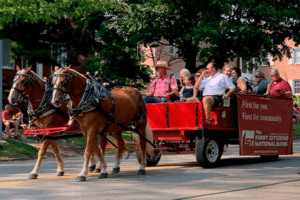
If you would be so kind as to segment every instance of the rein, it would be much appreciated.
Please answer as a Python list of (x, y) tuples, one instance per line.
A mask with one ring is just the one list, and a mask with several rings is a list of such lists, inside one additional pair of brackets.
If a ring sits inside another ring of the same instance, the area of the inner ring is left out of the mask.
[[(147, 115), (147, 112), (141, 112), (143, 103), (143, 99), (142, 96), (138, 90), (137, 90), (139, 94), (140, 100), (140, 111), (138, 115), (126, 126), (117, 122), (114, 118), (114, 116), (115, 110), (114, 112), (115, 104), (115, 96), (105, 89), (106, 96), (104, 99), (100, 99), (101, 100), (105, 100), (107, 96), (109, 96), (112, 102), (112, 109), (110, 114), (106, 113), (103, 108), (99, 103), (99, 98), (94, 93), (94, 80), (90, 75), (86, 75), (86, 87), (84, 91), (81, 99), (78, 105), (74, 108), (68, 107), (68, 112), (70, 116), (71, 121), (72, 120), (80, 114), (90, 112), (94, 110), (97, 110), (104, 115), (107, 119), (107, 121), (101, 133), (99, 134), (104, 137), (105, 137), (105, 132), (108, 128), (111, 123), (113, 123), (122, 128), (124, 129), (122, 130), (127, 130), (135, 132), (155, 148), (157, 147), (144, 136), (139, 133), (138, 130), (140, 123), (142, 123), (143, 119), (142, 118)], [(54, 75), (61, 76), (66, 76), (69, 78), (65, 84), (70, 84), (73, 77), (72, 75), (66, 74), (56, 74)], [(57, 87), (57, 82), (53, 90), (57, 90), (62, 92), (64, 96), (67, 92), (67, 90), (65, 89), (61, 89)], [(138, 125), (136, 125), (135, 129), (131, 128), (128, 128), (128, 125), (132, 124), (137, 120), (139, 121)], [(74, 98), (76, 97), (71, 97)]]
[[(37, 109), (34, 110), (29, 107), (28, 108), (28, 113), (30, 117), (35, 117), (30, 121), (30, 125), (31, 124), (40, 116), (46, 115), (43, 117), (45, 117), (55, 112), (56, 112), (67, 119), (69, 118), (67, 114), (66, 114), (59, 108), (54, 107), (51, 103), (51, 101), (53, 90), (53, 86), (51, 83), (52, 78), (51, 76), (47, 82), (46, 80), (45, 87), (45, 92), (42, 99), (41, 98), (41, 102)], [(51, 110), (52, 108), (52, 112)]]

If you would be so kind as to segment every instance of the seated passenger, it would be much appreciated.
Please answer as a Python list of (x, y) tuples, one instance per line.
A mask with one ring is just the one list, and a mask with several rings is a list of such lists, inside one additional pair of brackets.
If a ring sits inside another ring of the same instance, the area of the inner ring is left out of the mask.
[(16, 114), (16, 120), (18, 121), (19, 125), (22, 129), (22, 137), (25, 138), (24, 131), (25, 130), (27, 129), (27, 124), (24, 123), (24, 114), (21, 112), (20, 112)]
[(150, 92), (143, 94), (147, 96), (143, 96), (145, 103), (162, 103), (167, 102), (167, 98), (165, 97), (175, 95), (175, 93), (174, 89), (178, 89), (177, 84), (175, 77), (170, 78), (172, 77), (170, 75), (166, 73), (166, 70), (170, 70), (171, 69), (166, 62), (162, 61), (158, 61), (155, 67), (159, 75), (159, 77), (152, 81), (150, 88)]
[(271, 96), (280, 97), (292, 97), (292, 91), (291, 87), (287, 81), (283, 80), (280, 76), (278, 69), (274, 68), (271, 71), (271, 76), (273, 81), (272, 82), (269, 86), (269, 91), (267, 91), (267, 94), (270, 94)]
[(227, 75), (235, 86), (236, 86), (237, 82), (237, 78), (236, 80), (235, 76), (232, 76), (232, 67), (229, 65), (224, 65), (223, 70), (223, 74)]
[(296, 124), (299, 124), (300, 118), (300, 113), (298, 111), (298, 104), (295, 103), (293, 106), (293, 118), (294, 116), (296, 120)]
[[(228, 99), (228, 97), (232, 95), (235, 91), (235, 87), (228, 77), (228, 76), (218, 72), (219, 67), (218, 66), (215, 62), (212, 62), (207, 65), (207, 70), (202, 73), (202, 74), (195, 84), (194, 89), (193, 97), (188, 99), (187, 98), (187, 102), (198, 102), (202, 100), (206, 118), (205, 124), (209, 124), (210, 120), (210, 115), (212, 106), (213, 107), (217, 107), (222, 101), (222, 99)], [(197, 94), (199, 89), (203, 89), (202, 88), (204, 89), (203, 94), (203, 98), (198, 99)], [(225, 91), (226, 89), (230, 89), (229, 90), (226, 94)]]
[(179, 74), (179, 82), (180, 82), (178, 86), (178, 91), (180, 91), (183, 86), (185, 86), (184, 80), (185, 78), (186, 77), (191, 74), (189, 70), (187, 69), (181, 69), (180, 73)]
[[(18, 130), (19, 124), (14, 118), (12, 111), (12, 106), (8, 104), (5, 106), (5, 110), (2, 111), (2, 122), (5, 127), (5, 132), (6, 130), (7, 137), (9, 137), (13, 138), (18, 136)], [(10, 132), (10, 128), (11, 128), (14, 127), (15, 135), (12, 135)]]
[(177, 100), (174, 102), (184, 102), (189, 98), (193, 96), (193, 90), (195, 83), (195, 76), (193, 75), (189, 75), (184, 78), (184, 85), (185, 85), (180, 91), (179, 93), (178, 90), (174, 90), (176, 95), (181, 98), (179, 99), (181, 100)]
[(240, 68), (236, 67), (234, 67), (232, 71), (232, 75), (237, 79), (236, 86), (237, 86), (236, 89), (236, 93), (241, 93), (246, 94), (247, 92), (247, 88), (246, 81), (245, 79), (241, 77), (241, 72)]
[(262, 95), (266, 93), (267, 87), (267, 86), (269, 82), (264, 76), (265, 76), (263, 72), (259, 71), (258, 70), (255, 74), (255, 81), (253, 85), (252, 93), (255, 94), (257, 94)]

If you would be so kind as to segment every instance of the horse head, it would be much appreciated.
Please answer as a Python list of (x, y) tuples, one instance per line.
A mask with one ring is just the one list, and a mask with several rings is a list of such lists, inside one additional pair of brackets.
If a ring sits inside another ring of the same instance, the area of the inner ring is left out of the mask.
[[(60, 107), (64, 101), (65, 98), (68, 93), (71, 96), (74, 92), (76, 97), (82, 94), (80, 88), (80, 84), (77, 83), (80, 83), (75, 81), (81, 80), (79, 81), (84, 84), (85, 84), (85, 77), (81, 75), (77, 72), (74, 70), (70, 69), (71, 65), (69, 67), (57, 69), (53, 76), (52, 82), (54, 87), (53, 88), (53, 92), (52, 99), (51, 103), (56, 107)], [(85, 87), (86, 86), (83, 86), (83, 92), (85, 88)], [(73, 78), (74, 76), (78, 78), (74, 79)], [(76, 84), (76, 89), (74, 89), (75, 87)], [(79, 93), (79, 94), (76, 93), (80, 92)]]
[(18, 103), (24, 102), (25, 98), (25, 97), (30, 89), (30, 86), (33, 79), (31, 72), (32, 65), (28, 68), (24, 69), (21, 70), (19, 66), (17, 66), (17, 72), (13, 80), (13, 85), (10, 91), (9, 95), (8, 100), (10, 104), (15, 105)]

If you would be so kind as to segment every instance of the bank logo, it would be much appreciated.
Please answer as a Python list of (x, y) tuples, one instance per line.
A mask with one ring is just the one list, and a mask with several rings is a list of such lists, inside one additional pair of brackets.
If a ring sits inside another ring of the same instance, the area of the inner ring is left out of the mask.
[(250, 144), (250, 146), (253, 142), (255, 135), (255, 131), (245, 130), (243, 130), (242, 133), (242, 138), (244, 139), (245, 143), (246, 144)]

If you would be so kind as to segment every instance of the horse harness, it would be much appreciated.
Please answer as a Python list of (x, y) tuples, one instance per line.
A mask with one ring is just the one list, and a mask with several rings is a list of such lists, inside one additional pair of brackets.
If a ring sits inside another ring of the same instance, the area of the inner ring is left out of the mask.
[[(82, 97), (77, 107), (73, 108), (72, 105), (68, 106), (68, 112), (71, 119), (73, 119), (80, 114), (87, 113), (96, 110), (100, 112), (108, 119), (100, 135), (106, 138), (105, 133), (111, 123), (113, 123), (123, 128), (123, 130), (133, 131), (143, 138), (154, 147), (156, 146), (145, 137), (138, 132), (139, 125), (143, 122), (142, 118), (147, 115), (147, 112), (141, 112), (142, 108), (143, 103), (143, 99), (141, 94), (139, 92), (140, 100), (141, 98), (140, 105), (140, 111), (138, 115), (126, 126), (117, 122), (114, 118), (115, 96), (109, 91), (103, 87), (100, 83), (93, 79), (93, 78), (90, 74), (85, 75), (86, 79), (86, 87)], [(112, 103), (112, 109), (110, 113), (105, 112), (103, 108), (98, 102), (106, 100), (107, 96), (111, 99)], [(69, 77), (67, 82), (71, 82), (72, 75), (68, 74), (56, 74), (53, 76), (60, 76), (65, 75), (63, 76)], [(133, 123), (138, 120), (138, 124), (136, 125), (135, 129), (127, 127)], [(54, 86), (54, 90), (58, 90), (66, 94), (66, 90), (61, 89)], [(109, 142), (113, 144), (110, 140)]]
[[(34, 122), (38, 117), (45, 117), (50, 115), (54, 113), (55, 112), (67, 119), (70, 117), (59, 108), (53, 106), (51, 102), (53, 91), (53, 84), (51, 83), (52, 77), (50, 77), (49, 80), (46, 81), (45, 88), (45, 92), (40, 104), (37, 109), (33, 110), (29, 103), (28, 106), (28, 112), (29, 116), (33, 118), (30, 122), (30, 124)], [(66, 99), (65, 97), (64, 101), (68, 101), (70, 99)]]
[(14, 79), (14, 83), (19, 79), (20, 75), (26, 76), (27, 77), (24, 81), (24, 86), (25, 88), (23, 92), (14, 86), (12, 88), (19, 92), (22, 98), (21, 100), (25, 99), (30, 102), (39, 101), (41, 101), (37, 109), (33, 110), (33, 109), (30, 103), (28, 103), (28, 114), (31, 119), (29, 123), (29, 127), (38, 117), (45, 117), (52, 114), (56, 112), (64, 117), (68, 119), (68, 115), (66, 114), (59, 108), (54, 107), (51, 103), (52, 94), (53, 86), (51, 82), (51, 76), (50, 78), (45, 84), (45, 89), (41, 88), (42, 87), (38, 84), (40, 86), (41, 90), (45, 90), (45, 92), (42, 99), (30, 100), (27, 99), (28, 98), (23, 95), (28, 91), (29, 87), (28, 85), (29, 83), (32, 87), (32, 81), (34, 80), (36, 81), (32, 76), (27, 74), (23, 73), (22, 74), (23, 70), (18, 73)]

